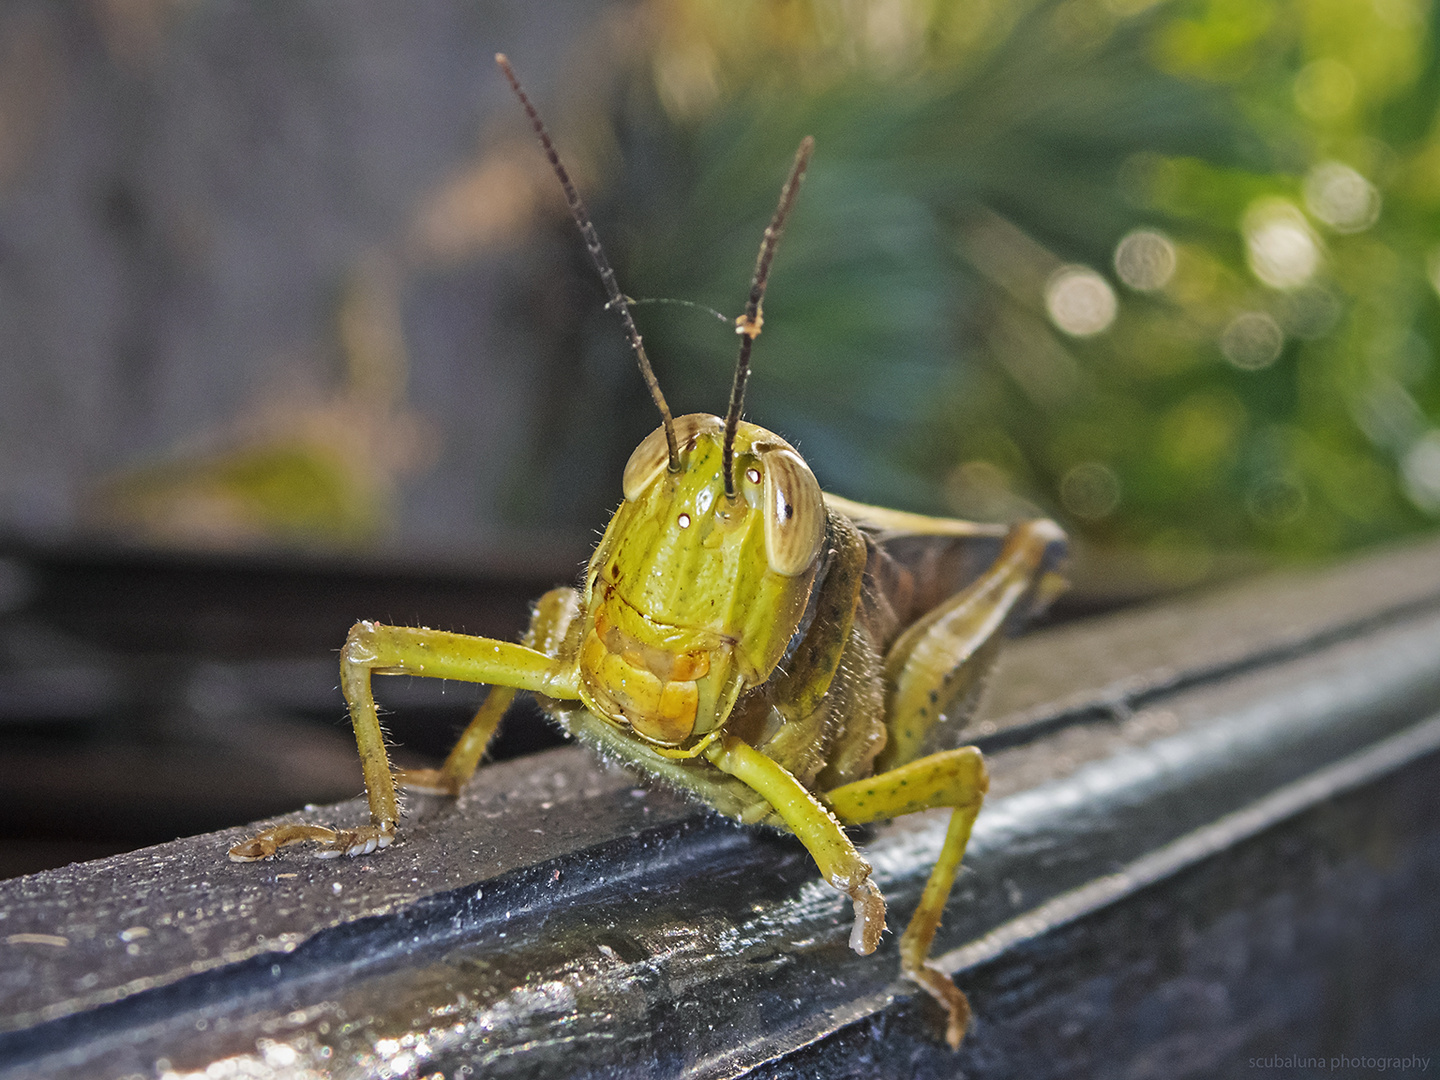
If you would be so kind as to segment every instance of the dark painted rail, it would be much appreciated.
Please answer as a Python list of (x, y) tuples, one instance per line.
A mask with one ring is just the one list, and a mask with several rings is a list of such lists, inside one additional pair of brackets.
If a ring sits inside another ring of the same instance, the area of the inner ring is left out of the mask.
[[(849, 953), (847, 908), (791, 840), (733, 827), (567, 748), (485, 769), (458, 804), (417, 800), (403, 844), (379, 857), (324, 862), (293, 854), (268, 864), (232, 865), (224, 856), (238, 829), (0, 883), (0, 1077), (25, 1076), (870, 1076), (1234, 1075), (1288, 1061), (1291, 1075), (1330, 1071), (1309, 1059), (1436, 1057), (1440, 1012), (1440, 602), (1440, 546), (1432, 544), (1031, 635), (1008, 652), (975, 733), (991, 752), (994, 785), (940, 938), (945, 963), (971, 995), (977, 1019), (958, 1057), (943, 1047), (934, 1009), (897, 980), (893, 938), (871, 959)], [(944, 822), (920, 815), (872, 831), (866, 845), (897, 926), (915, 904)], [(346, 822), (363, 814), (355, 801), (298, 815)]]

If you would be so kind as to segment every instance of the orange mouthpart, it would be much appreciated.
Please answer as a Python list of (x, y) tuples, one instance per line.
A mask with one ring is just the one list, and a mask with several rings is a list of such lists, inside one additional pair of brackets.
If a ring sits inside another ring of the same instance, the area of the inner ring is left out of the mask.
[(613, 722), (625, 721), (640, 736), (666, 746), (678, 746), (692, 734), (696, 723), (699, 695), (697, 680), (710, 672), (710, 657), (704, 650), (676, 653), (640, 642), (616, 626), (608, 618), (602, 605), (581, 646), (580, 671), (594, 699)]

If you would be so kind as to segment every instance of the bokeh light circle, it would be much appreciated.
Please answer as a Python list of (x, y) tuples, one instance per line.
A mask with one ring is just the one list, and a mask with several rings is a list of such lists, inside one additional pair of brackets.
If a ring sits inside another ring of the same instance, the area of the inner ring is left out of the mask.
[(1361, 174), (1347, 165), (1332, 161), (1317, 165), (1308, 175), (1304, 185), (1304, 197), (1307, 210), (1317, 219), (1341, 233), (1355, 233), (1369, 228), (1379, 217), (1382, 201), (1379, 190)]
[(1266, 312), (1251, 312), (1239, 314), (1227, 326), (1220, 337), (1220, 348), (1226, 359), (1236, 367), (1245, 370), (1259, 370), (1269, 366), (1280, 356), (1284, 346), (1284, 333), (1274, 318)]
[(1087, 337), (1103, 332), (1112, 324), (1118, 312), (1118, 300), (1110, 284), (1094, 270), (1081, 265), (1069, 265), (1059, 269), (1050, 277), (1045, 290), (1045, 302), (1047, 313), (1058, 328), (1072, 336)]
[(1319, 244), (1302, 212), (1286, 200), (1268, 198), (1256, 201), (1246, 212), (1242, 226), (1250, 268), (1257, 278), (1266, 285), (1279, 289), (1291, 289), (1301, 286), (1313, 276), (1320, 264), (1321, 252)]
[(1163, 288), (1173, 278), (1177, 261), (1176, 249), (1172, 241), (1162, 233), (1147, 229), (1137, 229), (1126, 235), (1117, 246), (1114, 257), (1114, 264), (1120, 280), (1136, 291), (1153, 291)]
[(1066, 509), (1079, 518), (1090, 520), (1100, 519), (1112, 513), (1119, 505), (1121, 493), (1119, 478), (1109, 466), (1097, 461), (1086, 461), (1078, 464), (1068, 470), (1061, 480), (1060, 491), (1061, 500)]

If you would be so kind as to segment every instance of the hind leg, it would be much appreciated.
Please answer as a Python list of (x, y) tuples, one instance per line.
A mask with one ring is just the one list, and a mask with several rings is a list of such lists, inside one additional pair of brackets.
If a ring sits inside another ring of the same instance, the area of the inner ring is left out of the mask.
[(886, 722), (889, 738), (875, 765), (881, 771), (918, 759), (925, 752), (961, 742), (958, 732), (974, 706), (1006, 632), (1063, 588), (1063, 581), (1052, 567), (1064, 552), (1065, 535), (1053, 522), (1043, 519), (1016, 524), (1010, 531), (997, 558), (974, 582), (918, 619), (890, 647), (883, 662), (887, 687)]
[(969, 1002), (948, 975), (929, 963), (929, 952), (989, 783), (982, 754), (975, 747), (965, 747), (932, 755), (826, 793), (823, 799), (844, 824), (862, 824), (939, 807), (953, 807), (946, 837), (915, 912), (900, 940), (902, 972), (922, 987), (947, 1010), (947, 1041), (957, 1049), (970, 1020)]
[(989, 783), (980, 751), (970, 746), (920, 756), (940, 735), (953, 733), (973, 705), (1006, 629), (1059, 583), (1051, 568), (1064, 550), (1064, 534), (1052, 521), (1038, 520), (1018, 524), (1010, 530), (995, 561), (972, 584), (922, 617), (893, 643), (885, 658), (887, 744), (876, 760), (876, 775), (829, 791), (824, 798), (845, 824), (858, 824), (939, 807), (953, 808), (947, 835), (915, 913), (901, 939), (902, 971), (944, 1006), (948, 1013), (947, 1040), (957, 1048), (969, 1023), (970, 1005), (949, 977), (929, 963), (929, 952)]

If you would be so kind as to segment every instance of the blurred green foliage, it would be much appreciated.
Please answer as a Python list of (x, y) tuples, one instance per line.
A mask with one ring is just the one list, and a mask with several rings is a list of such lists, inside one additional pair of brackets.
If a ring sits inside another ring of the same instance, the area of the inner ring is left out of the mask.
[[(773, 273), (746, 414), (796, 440), (829, 491), (906, 508), (1002, 518), (1042, 512), (1058, 516), (1092, 552), (1115, 553), (1125, 576), (1171, 585), (1201, 579), (1243, 559), (1296, 558), (1341, 551), (1430, 526), (1440, 511), (1440, 375), (1434, 357), (1440, 161), (1439, 88), (1431, 6), (1421, 0), (1070, 0), (1031, 2), (671, 0), (643, 5), (609, 158), (621, 165), (596, 214), (631, 296), (677, 297), (738, 314), (762, 229), (800, 136), (816, 135), (817, 156)], [(736, 344), (731, 330), (699, 312), (656, 305), (636, 312), (676, 411), (722, 411)]]

